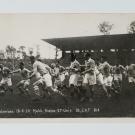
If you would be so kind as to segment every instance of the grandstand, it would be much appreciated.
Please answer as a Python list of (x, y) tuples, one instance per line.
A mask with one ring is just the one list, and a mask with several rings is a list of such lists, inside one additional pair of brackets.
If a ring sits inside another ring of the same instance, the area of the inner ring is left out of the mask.
[(105, 35), (91, 36), (75, 37), (61, 38), (43, 39), (42, 40), (49, 43), (49, 44), (53, 45), (57, 48), (59, 48), (62, 52), (62, 56), (61, 60), (67, 65), (69, 64), (69, 54), (72, 52), (76, 53), (77, 56), (79, 61), (82, 63), (83, 61), (83, 56), (85, 52), (91, 52), (93, 58), (95, 59), (101, 56), (105, 56), (107, 57), (109, 62), (113, 65), (119, 62), (120, 64), (127, 65), (132, 62), (133, 63), (135, 63), (135, 58), (134, 60), (135, 52), (135, 34), (118, 34), (114, 35)]

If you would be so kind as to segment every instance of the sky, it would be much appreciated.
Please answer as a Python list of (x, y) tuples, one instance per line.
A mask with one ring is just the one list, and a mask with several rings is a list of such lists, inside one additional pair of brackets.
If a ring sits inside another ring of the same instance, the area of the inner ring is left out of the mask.
[(0, 14), (0, 50), (5, 48), (7, 45), (11, 45), (17, 48), (20, 46), (26, 46), (27, 50), (29, 48), (34, 48), (35, 51), (38, 45), (39, 46), (39, 50), (42, 58), (54, 58), (55, 56), (55, 47), (43, 41), (42, 39), (54, 38), (67, 37), (86, 36), (101, 35), (100, 31), (99, 33), (98, 25), (104, 21), (107, 21), (114, 25), (111, 31), (111, 34), (118, 34), (127, 33), (128, 27), (129, 26), (131, 22), (135, 20), (135, 14), (131, 13), (127, 14), (123, 13), (119, 14), (118, 13), (110, 14), (105, 14), (101, 13), (101, 14), (96, 13), (96, 14), (92, 13), (76, 14), (69, 14), (59, 13), (55, 14), (40, 13), (37, 14), (33, 13), (29, 14), (23, 13), (19, 13), (15, 14)]

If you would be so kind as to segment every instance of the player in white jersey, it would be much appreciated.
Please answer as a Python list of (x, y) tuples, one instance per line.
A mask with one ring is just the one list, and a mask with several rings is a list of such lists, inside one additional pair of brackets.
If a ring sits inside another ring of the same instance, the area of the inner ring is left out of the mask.
[(103, 65), (103, 72), (104, 80), (104, 84), (107, 90), (107, 94), (109, 94), (106, 96), (111, 97), (111, 93), (113, 81), (113, 78), (110, 72), (111, 67), (108, 62), (104, 62)]
[(25, 94), (30, 95), (29, 92), (30, 79), (28, 79), (30, 75), (31, 71), (27, 69), (24, 67), (24, 63), (22, 62), (20, 62), (19, 67), (19, 69), (12, 72), (13, 73), (19, 73), (21, 76), (21, 80), (17, 85), (18, 90), (19, 88), (20, 94)]
[(66, 75), (67, 73), (64, 67), (59, 65), (58, 63), (57, 66), (59, 68), (58, 81), (58, 85), (57, 83), (58, 90), (62, 90), (65, 86), (66, 88), (65, 83)]
[(80, 69), (80, 63), (76, 60), (76, 56), (75, 55), (72, 62), (71, 60), (71, 64), (69, 68), (70, 69), (70, 73), (69, 86), (73, 85), (76, 86), (77, 86), (78, 78), (79, 74), (78, 73)]
[(0, 65), (0, 73), (2, 77), (1, 81), (0, 82), (0, 90), (1, 88), (0, 92), (6, 94), (4, 93), (8, 90), (12, 92), (10, 93), (13, 93), (12, 85), (11, 74), (11, 70), (9, 68), (5, 67), (1, 64)]
[(95, 69), (96, 77), (96, 82), (97, 86), (100, 86), (98, 87), (105, 91), (105, 92), (108, 97), (108, 93), (104, 83), (103, 70), (103, 64), (99, 62), (99, 61), (98, 59), (97, 64)]
[(45, 86), (46, 91), (44, 92), (50, 91), (48, 92), (52, 92), (53, 91), (52, 86), (52, 78), (50, 74), (51, 73), (51, 69), (48, 65), (36, 60), (37, 59), (33, 56), (31, 56), (30, 59), (33, 66), (33, 72), (30, 76), (29, 78), (31, 79), (32, 77), (33, 79), (34, 75), (35, 77), (38, 72), (41, 76), (38, 80), (39, 81), (37, 81), (33, 84), (34, 88), (34, 91), (37, 96), (41, 96), (40, 90), (39, 87), (41, 85)]
[(122, 65), (118, 64), (117, 65), (113, 67), (113, 74), (114, 86), (115, 92), (118, 93), (121, 91), (122, 85), (123, 77), (125, 70), (125, 69)]
[(58, 78), (59, 70), (59, 68), (55, 66), (57, 65), (54, 63), (52, 63), (50, 67), (51, 67), (51, 72), (52, 78), (53, 88), (55, 89), (57, 87), (56, 82)]
[(56, 63), (52, 63), (51, 66), (52, 70), (52, 74), (53, 84), (54, 88), (60, 90), (62, 87), (63, 83), (65, 79), (65, 68), (64, 67), (59, 65), (59, 63), (55, 64)]
[(67, 101), (64, 96), (63, 94), (56, 90), (55, 92), (54, 89), (52, 87), (52, 80), (51, 73), (51, 69), (48, 65), (36, 60), (34, 56), (31, 56), (30, 58), (31, 62), (33, 65), (33, 72), (29, 78), (31, 79), (33, 77), (38, 73), (40, 73), (41, 77), (38, 81), (33, 84), (34, 85), (34, 89), (35, 93), (38, 97), (41, 97), (40, 88), (39, 90), (39, 85), (40, 85), (44, 86), (42, 87), (44, 91), (44, 95), (43, 97), (49, 96), (51, 99), (55, 93), (56, 93), (62, 96), (65, 102), (67, 103)]
[(128, 75), (128, 79), (129, 85), (134, 87), (135, 85), (135, 64), (130, 64), (128, 67), (127, 71)]
[[(95, 83), (96, 85), (96, 79), (95, 66), (95, 62), (91, 57), (89, 53), (87, 53), (85, 57), (86, 57), (85, 66), (85, 70), (82, 74), (84, 75), (83, 84), (83, 86), (86, 91), (85, 96), (84, 96), (86, 100), (87, 98), (90, 102), (93, 101), (93, 96), (94, 92), (93, 94)], [(81, 100), (82, 102), (84, 98), (82, 98)]]
[(70, 93), (72, 97), (74, 97), (78, 96), (78, 87), (77, 89), (79, 76), (80, 74), (79, 75), (80, 67), (80, 63), (76, 60), (76, 56), (74, 55), (72, 58), (70, 68), (69, 66), (70, 76), (69, 81)]

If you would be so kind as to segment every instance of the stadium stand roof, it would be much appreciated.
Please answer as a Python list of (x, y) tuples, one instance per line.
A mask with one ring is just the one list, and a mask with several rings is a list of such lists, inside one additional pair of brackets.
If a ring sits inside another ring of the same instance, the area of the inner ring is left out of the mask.
[(75, 50), (84, 50), (105, 49), (103, 50), (108, 49), (135, 49), (135, 34), (117, 34), (115, 35), (105, 35), (91, 36), (75, 37), (59, 38), (46, 39), (42, 39), (42, 40), (47, 42), (53, 45), (62, 50), (68, 51)]

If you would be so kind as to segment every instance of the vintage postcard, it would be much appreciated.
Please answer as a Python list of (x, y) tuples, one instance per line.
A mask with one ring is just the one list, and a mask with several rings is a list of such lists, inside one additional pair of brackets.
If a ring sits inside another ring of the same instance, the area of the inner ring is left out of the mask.
[(31, 13), (1, 14), (0, 15), (0, 118), (98, 118), (96, 117), (104, 118), (135, 117), (135, 13), (79, 13), (78, 14), (72, 13), (36, 13)]

